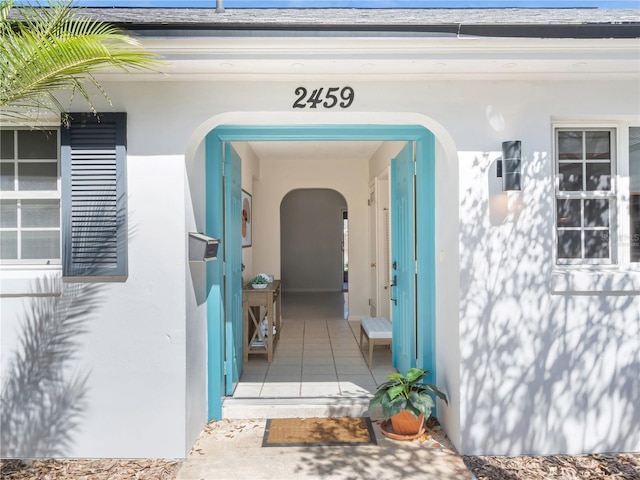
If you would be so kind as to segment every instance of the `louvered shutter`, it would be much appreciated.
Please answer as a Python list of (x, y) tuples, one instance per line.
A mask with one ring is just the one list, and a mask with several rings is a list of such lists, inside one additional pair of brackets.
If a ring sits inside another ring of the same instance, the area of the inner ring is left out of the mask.
[(70, 114), (71, 121), (69, 127), (62, 127), (61, 144), (63, 275), (67, 277), (127, 277), (127, 218), (126, 195), (126, 113), (107, 113), (96, 116), (86, 113)]

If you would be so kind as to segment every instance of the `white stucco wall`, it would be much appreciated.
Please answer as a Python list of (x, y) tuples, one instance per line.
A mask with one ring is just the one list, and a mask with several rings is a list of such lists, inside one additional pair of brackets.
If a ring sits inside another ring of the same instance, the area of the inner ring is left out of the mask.
[(449, 403), (447, 407), (441, 400), (437, 403), (438, 418), (457, 448), (461, 447), (460, 410), (460, 337), (458, 315), (458, 303), (452, 300), (460, 296), (459, 269), (459, 256), (458, 241), (459, 236), (458, 190), (457, 182), (458, 176), (458, 155), (440, 142), (436, 142), (436, 203), (435, 226), (436, 274), (436, 382), (441, 389), (447, 393)]
[[(186, 375), (185, 448), (185, 453), (188, 451), (208, 420), (207, 409), (207, 382), (202, 380), (207, 378), (207, 314), (206, 267), (204, 262), (188, 262), (185, 271), (185, 315), (186, 319), (184, 327), (185, 337)], [(186, 156), (193, 160), (185, 162), (185, 230), (184, 234), (185, 250), (188, 249), (188, 232), (205, 232), (205, 184), (200, 181), (204, 176), (204, 142), (201, 142), (192, 156)]]
[[(638, 95), (637, 82), (620, 82), (615, 86), (628, 94), (611, 99), (599, 94), (612, 85), (584, 82), (556, 82), (546, 90), (537, 85), (529, 90), (525, 101), (518, 90), (499, 83), (494, 87), (502, 90), (499, 104), (492, 104), (493, 112), (503, 112), (504, 138), (523, 140), (523, 191), (503, 193), (495, 176), (495, 160), (501, 156), (491, 143), (461, 135), (458, 142), (460, 159), (460, 267), (461, 451), (472, 454), (566, 453), (639, 450), (640, 434), (631, 426), (638, 422), (638, 389), (640, 321), (637, 271), (615, 273), (617, 268), (584, 269), (572, 275), (574, 279), (590, 278), (588, 271), (594, 271), (597, 279), (583, 292), (553, 292), (552, 274), (566, 269), (554, 268), (554, 201), (551, 117), (568, 116), (590, 120), (600, 111), (606, 120), (614, 120), (624, 113), (637, 115)], [(614, 278), (624, 285), (621, 292), (611, 287)], [(591, 94), (589, 103), (576, 100)], [(553, 105), (544, 101), (552, 95)]]
[[(129, 276), (125, 283), (105, 284), (78, 351), (77, 369), (89, 371), (87, 400), (68, 455), (82, 457), (183, 457), (206, 414), (204, 320), (203, 271), (186, 262), (186, 231), (203, 228), (203, 173), (201, 143), (206, 133), (217, 124), (426, 124), (440, 141), (437, 186), (437, 294), (438, 382), (452, 398), (452, 406), (439, 408), (445, 427), (461, 453), (544, 453), (639, 450), (640, 388), (640, 300), (636, 274), (621, 272), (614, 279), (628, 288), (627, 292), (611, 291), (609, 273), (596, 273), (592, 291), (576, 293), (552, 292), (553, 252), (552, 118), (559, 117), (581, 120), (639, 118), (640, 86), (637, 79), (606, 77), (519, 81), (485, 81), (471, 77), (465, 80), (349, 81), (358, 98), (348, 111), (289, 112), (297, 81), (245, 82), (148, 82), (104, 83), (117, 111), (129, 112), (128, 186), (130, 239)], [(366, 203), (369, 173), (366, 162), (299, 166), (275, 161), (253, 178), (255, 236), (262, 238), (252, 250), (252, 270), (279, 273), (278, 211), (282, 197), (293, 188), (333, 188), (345, 196), (352, 216), (353, 245), (368, 245)], [(506, 194), (498, 191), (493, 171), (502, 140), (523, 141), (523, 192)], [(22, 317), (33, 298), (1, 298), (1, 375), (5, 378)], [(367, 313), (368, 288), (367, 249), (350, 249), (350, 276), (353, 288), (350, 310), (356, 317)]]
[[(171, 155), (144, 154), (140, 139), (133, 138), (128, 149), (129, 275), (125, 282), (77, 285), (65, 283), (59, 292), (62, 296), (2, 297), (2, 381), (9, 376), (8, 368), (18, 347), (17, 338), (34, 337), (25, 332), (23, 326), (27, 317), (35, 318), (34, 306), (40, 305), (50, 316), (62, 314), (59, 305), (71, 300), (83, 304), (88, 313), (79, 317), (80, 324), (70, 330), (76, 343), (63, 348), (71, 359), (66, 376), (88, 377), (84, 386), (75, 390), (84, 392), (83, 401), (76, 403), (77, 412), (60, 428), (72, 438), (66, 454), (76, 457), (175, 457), (185, 453), (185, 249), (183, 236), (185, 221), (184, 186), (184, 161)], [(41, 276), (34, 272), (25, 285), (31, 292), (41, 293), (36, 284)], [(53, 433), (47, 428), (41, 435), (46, 438)], [(42, 365), (32, 365), (37, 371)]]

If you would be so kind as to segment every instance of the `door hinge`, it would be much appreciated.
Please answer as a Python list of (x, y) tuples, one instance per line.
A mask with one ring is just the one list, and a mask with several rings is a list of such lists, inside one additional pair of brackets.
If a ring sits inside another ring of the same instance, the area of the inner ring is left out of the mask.
[(413, 273), (417, 274), (418, 272), (418, 262), (419, 261), (415, 260), (415, 272)]
[(227, 363), (225, 360), (223, 363), (223, 375), (227, 376)]
[(371, 306), (371, 299), (368, 299), (368, 305)]

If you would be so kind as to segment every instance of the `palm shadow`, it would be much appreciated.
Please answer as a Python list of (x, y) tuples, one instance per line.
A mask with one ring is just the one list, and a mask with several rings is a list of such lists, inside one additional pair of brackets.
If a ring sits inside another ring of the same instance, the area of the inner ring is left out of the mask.
[[(0, 458), (30, 458), (67, 457), (72, 448), (73, 434), (80, 426), (81, 419), (87, 408), (88, 379), (91, 372), (74, 367), (82, 346), (81, 338), (87, 332), (89, 323), (104, 301), (102, 292), (104, 285), (95, 281), (90, 267), (87, 272), (89, 280), (65, 281), (57, 277), (45, 277), (35, 281), (28, 296), (28, 300), (17, 341), (17, 347), (9, 364), (0, 395)], [(118, 214), (111, 234), (115, 236), (126, 220), (123, 216)], [(94, 264), (100, 265), (103, 253), (96, 253), (93, 258)], [(134, 235), (135, 228), (128, 228), (128, 242)], [(102, 208), (103, 200), (96, 199), (97, 208)], [(63, 291), (57, 297), (50, 292)], [(93, 222), (89, 216), (84, 222)]]
[[(554, 262), (554, 195), (547, 158), (541, 157), (528, 162), (527, 183), (520, 194), (508, 196), (489, 186), (489, 199), (483, 199), (477, 184), (461, 189), (460, 253), (461, 287), (460, 343), (461, 359), (461, 402), (467, 411), (461, 420), (462, 452), (505, 455), (567, 452), (580, 444), (585, 451), (622, 451), (639, 438), (637, 430), (631, 427), (640, 423), (640, 358), (636, 355), (640, 330), (640, 312), (633, 311), (634, 296), (617, 292), (632, 287), (629, 279), (613, 284), (613, 276), (599, 275), (591, 291), (554, 290), (553, 283), (558, 271)], [(487, 166), (486, 158), (475, 158), (473, 171), (481, 171), (490, 178), (495, 177), (494, 165)], [(500, 195), (504, 195), (506, 210), (502, 216), (494, 212)], [(587, 433), (595, 421), (597, 425), (598, 436)]]
[(71, 446), (73, 433), (79, 426), (80, 419), (86, 407), (87, 383), (89, 373), (85, 371), (74, 371), (72, 364), (77, 357), (81, 336), (87, 332), (87, 324), (92, 314), (102, 302), (100, 291), (101, 285), (93, 283), (65, 283), (64, 293), (59, 296), (44, 296), (58, 287), (58, 280), (48, 277), (35, 282), (31, 292), (33, 298), (23, 320), (18, 339), (19, 345), (10, 364), (0, 399), (1, 411), (0, 416), (1, 436), (0, 455), (4, 458), (32, 458), (65, 456)]

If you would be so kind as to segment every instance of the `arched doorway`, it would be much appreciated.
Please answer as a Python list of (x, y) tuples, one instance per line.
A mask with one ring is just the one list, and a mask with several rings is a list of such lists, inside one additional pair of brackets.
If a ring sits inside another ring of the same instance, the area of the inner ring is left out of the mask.
[[(402, 350), (406, 347), (409, 353), (405, 360), (411, 365), (418, 365), (431, 371), (431, 382), (435, 381), (435, 269), (434, 226), (435, 194), (435, 152), (434, 135), (422, 126), (408, 125), (314, 125), (310, 126), (263, 126), (259, 127), (229, 126), (217, 127), (206, 136), (206, 159), (207, 233), (215, 236), (224, 234), (222, 223), (225, 213), (221, 173), (224, 162), (224, 150), (229, 142), (239, 142), (255, 140), (279, 141), (295, 139), (309, 141), (342, 140), (360, 140), (403, 141), (411, 145), (408, 157), (414, 162), (416, 215), (420, 217), (420, 223), (416, 222), (411, 232), (403, 228), (396, 230), (396, 235), (403, 235), (408, 242), (415, 258), (420, 258), (420, 262), (414, 261), (408, 265), (415, 265), (414, 275), (407, 275), (412, 283), (407, 282), (397, 288), (411, 289), (412, 295), (398, 295), (400, 299), (407, 298), (411, 308), (402, 310), (411, 312), (406, 321), (414, 324), (411, 335), (397, 335), (394, 327), (394, 349)], [(230, 319), (224, 304), (225, 290), (240, 288), (234, 284), (225, 284), (225, 277), (223, 268), (211, 267), (207, 272), (208, 295), (207, 300), (208, 321), (208, 372), (209, 418), (221, 418), (221, 411), (225, 371), (235, 371), (235, 367), (227, 363), (234, 357), (228, 355), (229, 344), (228, 339), (243, 332), (228, 332), (238, 324)], [(400, 327), (404, 322), (401, 316), (394, 317)]]
[(291, 191), (283, 198), (280, 208), (280, 225), (281, 279), (283, 292), (343, 292), (344, 278), (344, 214), (347, 210), (347, 203), (343, 195), (334, 190), (319, 188), (306, 188)]

